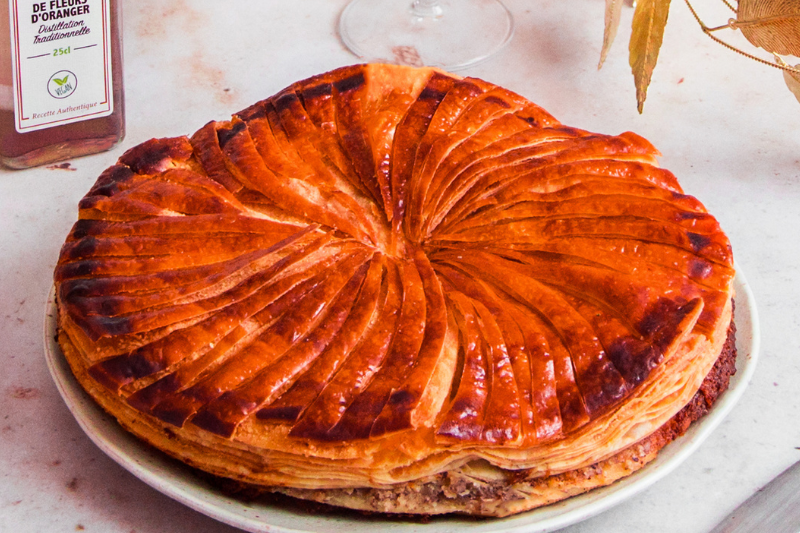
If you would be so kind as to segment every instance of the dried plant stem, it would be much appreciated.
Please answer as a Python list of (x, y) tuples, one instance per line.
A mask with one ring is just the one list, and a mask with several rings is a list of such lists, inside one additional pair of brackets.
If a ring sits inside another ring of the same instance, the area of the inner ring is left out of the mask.
[(731, 25), (730, 23), (725, 25), (710, 28), (705, 26), (704, 30), (706, 33), (709, 32), (717, 31), (725, 29), (731, 29)]
[[(794, 16), (786, 16), (770, 17), (766, 19), (755, 21), (746, 21), (740, 22), (732, 21), (727, 25), (710, 28), (704, 24), (696, 12), (689, 0), (685, 0), (685, 2), (704, 33), (714, 41), (731, 50), (739, 54), (766, 65), (782, 70), (800, 74), (800, 69), (787, 65), (786, 63), (780, 64), (765, 60), (749, 53), (743, 51), (729, 44), (711, 33), (721, 29), (735, 29), (742, 26), (777, 19), (798, 18)], [(723, 0), (724, 3), (733, 9), (727, 1)]]

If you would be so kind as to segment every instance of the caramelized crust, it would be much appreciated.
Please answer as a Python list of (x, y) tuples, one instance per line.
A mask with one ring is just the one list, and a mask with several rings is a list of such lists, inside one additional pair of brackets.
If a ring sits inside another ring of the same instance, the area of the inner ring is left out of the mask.
[[(735, 325), (732, 321), (722, 352), (692, 400), (666, 423), (649, 436), (606, 459), (592, 465), (556, 475), (536, 475), (526, 470), (501, 470), (480, 462), (467, 464), (462, 467), (426, 478), (383, 489), (370, 488), (319, 490), (283, 488), (269, 489), (297, 498), (326, 504), (372, 512), (406, 514), (434, 514), (455, 513), (485, 516), (505, 516), (545, 505), (610, 484), (639, 470), (654, 460), (662, 448), (685, 433), (691, 424), (706, 414), (729, 385), (731, 377), (736, 371)], [(265, 490), (256, 486), (232, 482), (218, 478), (207, 478), (211, 484), (236, 497), (246, 493), (251, 499), (263, 495)]]
[(489, 83), (429, 69), (370, 65), (347, 67), (297, 83), (221, 122), (210, 122), (189, 138), (153, 139), (130, 150), (104, 172), (80, 204), (79, 218), (64, 244), (55, 273), (61, 346), (80, 383), (129, 430), (169, 453), (214, 474), (258, 484), (305, 488), (381, 487), (417, 480), (482, 460), (494, 468), (529, 470), (533, 476), (573, 471), (606, 459), (655, 431), (691, 400), (722, 349), (731, 315), (733, 259), (727, 238), (699, 201), (684, 194), (673, 175), (656, 164), (657, 151), (637, 134), (601, 135), (567, 127), (524, 98)]

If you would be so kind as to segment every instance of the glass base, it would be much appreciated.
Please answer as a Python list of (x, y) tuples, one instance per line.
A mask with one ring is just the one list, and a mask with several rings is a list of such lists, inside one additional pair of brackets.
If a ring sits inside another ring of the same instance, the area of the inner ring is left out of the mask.
[(514, 28), (513, 17), (500, 0), (382, 0), (353, 0), (342, 12), (339, 25), (340, 36), (347, 47), (364, 61), (389, 63), (416, 66), (433, 66), (452, 71), (473, 66), (485, 60), (503, 48), (512, 39)]

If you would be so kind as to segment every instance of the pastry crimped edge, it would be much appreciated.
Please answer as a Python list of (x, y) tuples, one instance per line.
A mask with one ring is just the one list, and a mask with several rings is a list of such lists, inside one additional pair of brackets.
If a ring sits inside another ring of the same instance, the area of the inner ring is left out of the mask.
[[(85, 390), (129, 432), (175, 458), (212, 475), (302, 499), (365, 511), (430, 515), (454, 513), (501, 517), (547, 505), (613, 482), (635, 472), (654, 459), (661, 448), (683, 432), (696, 417), (679, 419), (684, 408), (697, 401), (701, 387), (720, 356), (733, 351), (733, 302), (730, 298), (711, 338), (688, 330), (680, 343), (672, 348), (647, 380), (620, 406), (554, 445), (542, 445), (526, 450), (459, 450), (446, 459), (435, 457), (391, 471), (357, 469), (358, 475), (347, 475), (350, 460), (320, 459), (276, 450), (271, 433), (252, 440), (254, 431), (249, 420), (229, 440), (187, 425), (178, 433), (173, 426), (133, 409), (120, 396), (110, 395), (88, 375), (87, 366), (64, 329), (59, 315), (58, 341), (74, 374)], [(434, 501), (426, 497), (432, 487), (440, 487), (440, 496)], [(473, 487), (462, 493), (456, 488), (467, 479)], [(311, 446), (285, 438), (296, 450)], [(401, 441), (410, 435), (402, 433), (383, 437)], [(480, 495), (480, 486), (491, 486), (491, 496)], [(304, 462), (309, 466), (309, 476), (298, 476)], [(617, 437), (603, 442), (601, 436), (610, 434)], [(638, 422), (629, 423), (639, 410)], [(341, 455), (352, 456), (352, 448)]]

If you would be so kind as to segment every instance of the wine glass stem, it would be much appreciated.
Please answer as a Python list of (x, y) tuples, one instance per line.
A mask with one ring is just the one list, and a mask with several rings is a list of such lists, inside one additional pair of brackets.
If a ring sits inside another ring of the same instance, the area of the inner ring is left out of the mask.
[(440, 4), (439, 0), (414, 0), (411, 6), (411, 11), (414, 16), (422, 18), (438, 18), (442, 16), (443, 12), (442, 6)]

